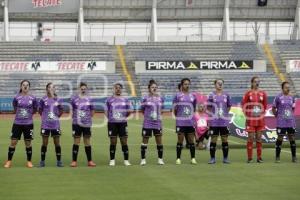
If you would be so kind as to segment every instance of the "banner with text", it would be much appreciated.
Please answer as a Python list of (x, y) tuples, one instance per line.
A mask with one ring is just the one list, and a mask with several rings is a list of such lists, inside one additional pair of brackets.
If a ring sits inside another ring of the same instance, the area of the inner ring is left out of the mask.
[(68, 73), (77, 72), (100, 71), (104, 71), (107, 69), (106, 66), (107, 63), (104, 61), (92, 61), (88, 62), (84, 61), (66, 61), (50, 62), (36, 61), (38, 62), (30, 61), (22, 61), (18, 62), (10, 61), (6, 62), (1, 60), (0, 65), (0, 72), (70, 72)]
[(243, 60), (239, 61), (227, 60), (229, 61), (146, 61), (146, 70), (165, 70), (169, 71), (178, 70), (253, 70), (253, 61), (246, 61), (248, 60), (241, 61)]
[(56, 14), (63, 13), (77, 13), (79, 9), (80, 4), (80, 0), (9, 0), (8, 2), (8, 6), (9, 12), (14, 13), (52, 13)]
[(290, 60), (286, 62), (286, 70), (288, 73), (295, 72), (300, 72), (300, 60)]

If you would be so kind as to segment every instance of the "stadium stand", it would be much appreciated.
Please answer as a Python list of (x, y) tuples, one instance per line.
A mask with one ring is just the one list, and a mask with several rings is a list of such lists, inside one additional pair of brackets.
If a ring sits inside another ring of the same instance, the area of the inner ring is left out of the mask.
[[(49, 43), (33, 42), (0, 42), (0, 61), (115, 61), (115, 50), (114, 46), (110, 46), (105, 43), (98, 43), (86, 42), (82, 43), (74, 42), (53, 42)], [(35, 95), (39, 97), (43, 96), (45, 93), (45, 85), (49, 82), (54, 82), (58, 87), (59, 92), (58, 93), (59, 96), (67, 96), (70, 92), (70, 88), (74, 91), (77, 89), (78, 79), (83, 74), (77, 73), (65, 73), (61, 74), (55, 73), (33, 73), (28, 72), (24, 73), (0, 73), (0, 87), (2, 88), (0, 92), (0, 97), (11, 97), (17, 93), (20, 80), (27, 79), (32, 82), (32, 90)], [(89, 72), (84, 74), (82, 81), (87, 83), (91, 89), (91, 96), (98, 97), (111, 95), (112, 91), (112, 85), (116, 82), (123, 82), (122, 75), (118, 73), (112, 74), (105, 74), (105, 76), (99, 72)], [(125, 90), (124, 95), (128, 95), (127, 90)]]
[[(299, 60), (300, 58), (300, 40), (276, 40), (278, 41), (274, 41), (274, 48), (278, 53), (280, 57), (282, 69), (283, 70), (286, 72), (286, 61), (291, 60)], [(300, 73), (291, 73), (287, 75), (291, 80), (292, 81), (296, 91), (299, 96), (300, 94)]]
[(113, 48), (105, 43), (89, 42), (53, 42), (49, 43), (33, 42), (0, 42), (0, 61), (70, 61), (68, 60), (75, 61), (97, 60), (110, 61), (114, 61), (113, 52)]
[[(263, 55), (262, 55), (254, 42), (195, 42), (191, 43), (181, 42), (175, 42), (171, 43), (167, 42), (161, 42), (157, 43), (129, 43), (125, 48), (127, 61), (133, 66), (135, 61), (183, 60), (256, 60), (263, 59)], [(279, 84), (277, 78), (272, 72), (258, 73), (249, 73), (243, 72), (231, 73), (221, 72), (223, 73), (203, 74), (196, 75), (194, 74), (174, 74), (170, 73), (166, 74), (141, 74), (137, 75), (139, 82), (140, 90), (142, 95), (147, 94), (147, 84), (150, 79), (156, 79), (160, 85), (162, 94), (171, 95), (177, 91), (177, 85), (184, 75), (185, 76), (192, 79), (193, 85), (191, 89), (195, 91), (200, 91), (205, 94), (207, 94), (214, 89), (213, 82), (216, 78), (221, 78), (225, 80), (227, 89), (230, 89), (231, 94), (236, 97), (243, 95), (245, 91), (249, 87), (249, 83), (252, 76), (257, 75), (261, 77), (262, 81), (262, 88), (268, 91), (270, 96), (274, 96), (279, 91)]]

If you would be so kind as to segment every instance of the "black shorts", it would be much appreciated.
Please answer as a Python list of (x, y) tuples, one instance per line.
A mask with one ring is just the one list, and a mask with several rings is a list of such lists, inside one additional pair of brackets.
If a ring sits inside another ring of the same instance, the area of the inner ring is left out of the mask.
[(229, 129), (228, 127), (210, 127), (209, 132), (210, 135), (219, 136), (219, 135), (221, 136), (225, 136), (230, 134)]
[(162, 134), (162, 129), (155, 129), (143, 128), (142, 131), (142, 137), (152, 137), (152, 135), (157, 136), (161, 136)]
[(119, 136), (121, 138), (128, 137), (127, 122), (115, 123), (113, 123), (109, 122), (108, 125), (108, 137), (117, 137)]
[(91, 128), (89, 127), (83, 127), (79, 125), (75, 124), (72, 124), (72, 131), (73, 137), (78, 138), (82, 136), (87, 138), (91, 137)]
[(296, 129), (292, 127), (287, 128), (283, 128), (277, 127), (277, 134), (283, 136), (287, 134), (292, 135), (294, 135), (296, 133)]
[(34, 136), (33, 128), (33, 124), (27, 125), (23, 125), (13, 124), (12, 130), (11, 133), (11, 139), (16, 140), (20, 140), (23, 133), (24, 137), (24, 140), (33, 140)]
[(45, 137), (50, 137), (48, 136), (55, 137), (60, 137), (61, 135), (61, 131), (58, 129), (41, 129), (41, 135)]
[(176, 126), (176, 132), (177, 134), (182, 133), (186, 135), (187, 134), (194, 134), (195, 132), (195, 130), (193, 126)]

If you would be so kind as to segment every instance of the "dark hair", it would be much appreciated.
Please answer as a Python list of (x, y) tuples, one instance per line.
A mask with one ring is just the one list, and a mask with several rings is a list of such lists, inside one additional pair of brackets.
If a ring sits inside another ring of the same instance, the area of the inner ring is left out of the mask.
[(30, 81), (25, 79), (24, 81), (23, 79), (20, 83), (20, 88), (19, 93), (23, 92), (22, 91), (22, 87), (21, 89), (23, 83), (27, 82), (30, 88), (31, 85)]
[[(47, 83), (46, 87), (46, 91), (47, 91), (49, 86), (54, 83), (50, 82), (48, 83)], [(57, 95), (58, 94), (54, 93), (54, 96), (57, 97)]]
[(283, 81), (285, 82), (282, 82), (281, 86), (282, 90), (286, 84), (291, 84), (287, 81)]
[(214, 81), (214, 85), (216, 85), (216, 84), (220, 79), (224, 84), (225, 81), (221, 78), (216, 79)]
[(188, 78), (183, 78), (181, 81), (181, 85), (183, 85), (185, 81), (187, 81), (191, 82), (192, 81)]
[(115, 83), (114, 86), (120, 85), (118, 86), (122, 87), (120, 88), (123, 89), (123, 84), (119, 83)]
[(178, 87), (178, 90), (181, 90), (182, 84), (180, 82), (177, 87)]
[(253, 89), (253, 86), (252, 85), (255, 79), (260, 78), (257, 76), (253, 76), (251, 79), (251, 89)]
[(155, 84), (156, 85), (157, 85), (156, 81), (152, 79), (149, 81), (148, 88), (149, 90), (151, 86)]
[(80, 82), (79, 87), (84, 87), (82, 86), (88, 87), (86, 83), (82, 82)]

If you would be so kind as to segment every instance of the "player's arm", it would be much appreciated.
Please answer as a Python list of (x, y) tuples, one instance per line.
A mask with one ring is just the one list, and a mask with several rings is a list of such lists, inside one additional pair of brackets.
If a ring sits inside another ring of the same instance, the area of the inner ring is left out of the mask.
[(61, 99), (60, 98), (58, 107), (59, 113), (58, 115), (60, 118), (63, 114), (63, 100)]
[(248, 92), (246, 92), (243, 97), (241, 104), (243, 113), (246, 115), (246, 105), (248, 102)]
[(172, 112), (175, 117), (177, 114), (177, 102), (178, 104), (177, 96), (175, 96), (173, 100), (173, 101), (172, 105), (173, 104), (172, 108)]
[(272, 114), (273, 112), (274, 116), (277, 116), (277, 106), (278, 100), (277, 102), (278, 97), (275, 97), (273, 101), (272, 110)]
[(134, 109), (132, 103), (127, 99), (127, 119), (132, 113), (133, 115)]
[(14, 113), (16, 113), (17, 107), (17, 103), (18, 105), (16, 98), (14, 98), (13, 101), (12, 106), (13, 104)]
[(231, 96), (229, 95), (227, 95), (227, 106), (228, 112), (229, 112), (232, 106)]
[(43, 99), (40, 99), (39, 103), (39, 107), (38, 111), (41, 116), (44, 108), (44, 104)]
[(39, 107), (37, 98), (34, 98), (33, 103), (33, 113), (34, 115), (37, 111), (38, 113), (38, 107)]
[(144, 116), (145, 107), (145, 104), (146, 100), (144, 97), (141, 102), (141, 112)]
[(294, 111), (296, 108), (296, 99), (297, 98), (293, 97), (293, 101), (292, 110)]
[(264, 98), (263, 105), (265, 113), (267, 109), (268, 100), (267, 97), (268, 99), (266, 92), (264, 92)]

